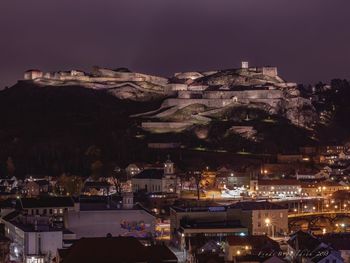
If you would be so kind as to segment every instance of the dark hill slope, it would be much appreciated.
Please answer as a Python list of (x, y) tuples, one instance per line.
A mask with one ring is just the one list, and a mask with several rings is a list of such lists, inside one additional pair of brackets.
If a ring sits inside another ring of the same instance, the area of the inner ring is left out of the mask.
[[(160, 102), (141, 103), (117, 99), (104, 91), (93, 90), (80, 87), (38, 87), (26, 82), (20, 82), (13, 87), (0, 92), (0, 142), (2, 146), (0, 150), (0, 172), (5, 173), (5, 162), (9, 155), (14, 159), (17, 173), (57, 173), (68, 170), (74, 172), (88, 171), (92, 158), (110, 160), (117, 160), (126, 163), (132, 159), (133, 151), (138, 149), (138, 145), (134, 144), (133, 130), (136, 126), (134, 120), (129, 119), (128, 115), (146, 111), (153, 110), (159, 107)], [(102, 150), (101, 156), (88, 157), (84, 154), (90, 145), (95, 145)]]

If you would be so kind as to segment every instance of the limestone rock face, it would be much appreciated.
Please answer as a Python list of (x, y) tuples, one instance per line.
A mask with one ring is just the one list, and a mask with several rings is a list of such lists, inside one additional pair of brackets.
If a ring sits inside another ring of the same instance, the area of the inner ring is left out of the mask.
[(296, 98), (291, 98), (286, 100), (285, 109), (285, 117), (291, 121), (294, 125), (299, 126), (306, 128), (312, 128), (313, 124), (317, 121), (318, 117), (318, 116), (315, 109), (311, 103), (310, 100), (300, 97), (294, 97)]

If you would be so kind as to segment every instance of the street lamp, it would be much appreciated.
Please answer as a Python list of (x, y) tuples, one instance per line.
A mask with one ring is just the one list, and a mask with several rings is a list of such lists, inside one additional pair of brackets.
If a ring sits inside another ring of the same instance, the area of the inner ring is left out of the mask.
[(304, 207), (304, 212), (308, 212), (305, 210), (308, 208), (306, 204)]

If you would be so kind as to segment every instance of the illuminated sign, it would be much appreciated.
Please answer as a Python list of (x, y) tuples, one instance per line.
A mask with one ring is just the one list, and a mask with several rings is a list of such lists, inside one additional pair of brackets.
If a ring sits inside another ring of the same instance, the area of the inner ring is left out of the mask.
[(210, 207), (208, 208), (209, 212), (219, 212), (226, 211), (225, 207)]

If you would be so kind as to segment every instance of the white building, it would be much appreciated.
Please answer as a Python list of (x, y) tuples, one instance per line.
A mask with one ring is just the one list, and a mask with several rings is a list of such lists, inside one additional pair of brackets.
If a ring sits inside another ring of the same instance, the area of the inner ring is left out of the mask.
[(113, 236), (131, 236), (141, 238), (154, 236), (155, 230), (156, 218), (141, 206), (133, 203), (133, 193), (124, 193), (122, 206), (120, 205), (115, 206), (111, 203), (100, 202), (99, 204), (95, 202), (91, 203), (87, 202), (88, 203), (81, 202), (79, 211), (68, 211), (65, 215), (64, 224), (65, 228), (70, 230), (75, 235), (74, 238), (93, 237), (104, 237), (110, 234)]
[(133, 192), (144, 191), (148, 193), (155, 193), (159, 192), (168, 193), (175, 193), (177, 190), (177, 177), (175, 173), (174, 164), (172, 161), (168, 160), (164, 163), (164, 169), (146, 169), (141, 172), (137, 175), (132, 178), (132, 186)]
[(47, 225), (43, 226), (36, 223), (34, 224), (28, 224), (27, 222), (20, 220), (11, 220), (13, 215), (9, 215), (0, 220), (5, 226), (5, 235), (11, 240), (10, 255), (10, 259), (17, 262), (34, 263), (38, 263), (51, 262), (56, 255), (57, 249), (62, 248), (63, 242), (63, 234), (62, 230), (53, 228)]
[(291, 197), (300, 196), (301, 192), (301, 182), (297, 180), (289, 179), (277, 179), (275, 180), (251, 180), (251, 193), (259, 196), (280, 197)]
[(239, 202), (232, 205), (227, 209), (227, 218), (231, 219), (239, 219), (243, 226), (247, 227), (251, 235), (266, 235), (274, 237), (279, 235), (283, 235), (288, 233), (288, 209), (271, 202), (264, 202), (249, 201), (245, 202)]

